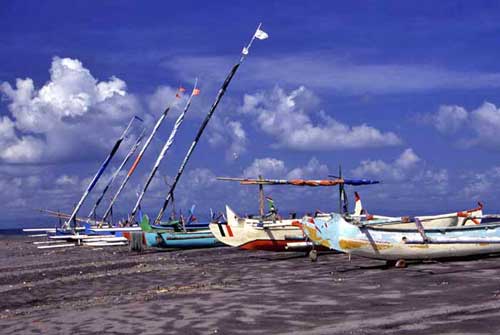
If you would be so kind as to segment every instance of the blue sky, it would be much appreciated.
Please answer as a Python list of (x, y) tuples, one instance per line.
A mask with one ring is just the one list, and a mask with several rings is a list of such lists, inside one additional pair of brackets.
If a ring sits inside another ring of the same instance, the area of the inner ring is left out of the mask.
[[(345, 175), (383, 179), (383, 184), (359, 189), (367, 208), (373, 212), (402, 215), (460, 210), (474, 206), (477, 200), (483, 200), (488, 211), (500, 209), (495, 187), (500, 181), (500, 121), (499, 4), (495, 2), (386, 2), (274, 1), (163, 2), (102, 1), (3, 1), (0, 7), (0, 96), (0, 208), (3, 214), (0, 225), (32, 224), (41, 220), (34, 208), (44, 207), (69, 211), (132, 114), (142, 115), (149, 130), (180, 84), (190, 87), (198, 76), (202, 93), (195, 102), (143, 205), (154, 216), (166, 191), (165, 183), (174, 173), (226, 75), (260, 21), (271, 38), (255, 43), (250, 55), (237, 74), (198, 147), (179, 186), (176, 198), (177, 209), (195, 204), (201, 217), (210, 209), (221, 210), (226, 202), (242, 213), (257, 211), (256, 189), (215, 181), (214, 176), (251, 176), (323, 178), (342, 164)], [(281, 211), (336, 210), (335, 190), (269, 188)], [(131, 209), (137, 193), (170, 130), (182, 100), (164, 125), (114, 211), (125, 214)], [(116, 167), (129, 148), (124, 146), (111, 167)], [(98, 193), (88, 199), (82, 213), (87, 213)], [(140, 129), (136, 128), (126, 144), (130, 146)], [(112, 168), (100, 183), (102, 188)]]

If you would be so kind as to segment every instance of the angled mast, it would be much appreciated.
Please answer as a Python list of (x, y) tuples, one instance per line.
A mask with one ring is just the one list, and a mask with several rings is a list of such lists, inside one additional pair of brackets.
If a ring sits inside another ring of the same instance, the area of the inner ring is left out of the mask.
[(79, 201), (73, 211), (68, 220), (64, 224), (63, 228), (69, 228), (72, 221), (75, 221), (76, 216), (80, 208), (83, 204), (89, 194), (92, 190), (99, 179), (102, 175), (111, 160), (116, 153), (133, 123), (136, 119), (142, 122), (142, 119), (134, 115), (130, 121), (125, 129), (121, 135), (115, 143), (111, 151), (106, 158), (93, 178)]
[(96, 213), (97, 209), (104, 197), (106, 193), (120, 172), (132, 156), (134, 154), (143, 138), (145, 133), (144, 129), (139, 136), (135, 143), (131, 148), (119, 166), (115, 171), (108, 181), (99, 198), (98, 198), (88, 216), (91, 219)]
[(216, 98), (198, 131), (198, 132), (187, 153), (175, 177), (171, 187), (166, 196), (164, 203), (155, 220), (156, 223), (160, 222), (169, 203), (173, 196), (174, 190), (196, 146), (203, 132), (225, 93), (232, 79), (240, 66), (246, 58), (255, 38), (260, 39), (265, 39), (269, 37), (265, 32), (261, 30), (262, 23), (260, 23), (257, 28), (257, 29), (247, 46), (243, 48), (239, 61), (233, 66), (218, 92)]
[[(343, 202), (345, 194), (344, 188), (343, 184), (339, 184), (339, 213), (343, 214)], [(338, 174), (339, 174), (338, 178), (341, 179), (342, 177), (342, 169), (340, 164), (339, 167)]]
[(197, 87), (197, 78), (195, 84), (191, 93), (182, 112), (178, 117), (167, 141), (163, 147), (148, 177), (132, 211), (130, 221), (133, 221), (138, 210), (141, 204), (143, 198), (147, 190), (157, 171), (162, 160), (166, 154), (173, 142), (177, 132), (183, 121), (188, 110), (189, 110), (192, 100), (194, 96), (199, 94), (200, 91)]
[(132, 175), (140, 162), (146, 150), (149, 146), (152, 140), (156, 133), (168, 114), (170, 110), (170, 105), (164, 111), (157, 121), (152, 131), (141, 149), (134, 162), (130, 168), (126, 176), (123, 180), (120, 186), (114, 195), (103, 216), (103, 221), (106, 221), (107, 217), (111, 214), (112, 208), (118, 197), (122, 191)]

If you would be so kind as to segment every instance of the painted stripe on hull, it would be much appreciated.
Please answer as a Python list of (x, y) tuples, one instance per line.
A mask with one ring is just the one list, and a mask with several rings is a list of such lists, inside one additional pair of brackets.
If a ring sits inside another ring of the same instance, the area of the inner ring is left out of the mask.
[(219, 231), (222, 237), (225, 237), (225, 234), (221, 224), (220, 223), (216, 224), (218, 225)]
[[(297, 240), (253, 240), (255, 241), (248, 242), (238, 247), (245, 250), (250, 250), (277, 251), (285, 251), (289, 252), (306, 251), (312, 249), (309, 247), (288, 249), (286, 248), (289, 243), (292, 244), (297, 242)], [(319, 246), (318, 245), (315, 249), (322, 251), (326, 251), (330, 249)]]
[(287, 251), (286, 247), (287, 243), (291, 242), (293, 241), (281, 240), (253, 240), (255, 241), (248, 242), (240, 246), (241, 249), (248, 250), (255, 250), (276, 251)]
[(233, 237), (234, 236), (231, 228), (230, 225), (226, 225), (229, 236), (229, 237)]

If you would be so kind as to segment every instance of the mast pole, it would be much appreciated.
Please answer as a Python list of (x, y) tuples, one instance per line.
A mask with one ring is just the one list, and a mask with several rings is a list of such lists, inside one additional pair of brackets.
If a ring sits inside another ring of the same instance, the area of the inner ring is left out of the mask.
[[(264, 218), (264, 195), (263, 184), (261, 183), (259, 183), (259, 213), (262, 221)], [(259, 180), (261, 180), (263, 179), (262, 175), (259, 175)]]
[[(342, 209), (343, 191), (343, 183), (339, 184), (339, 213), (342, 214), (343, 214)], [(339, 179), (342, 179), (342, 171), (340, 163), (339, 166)]]
[[(187, 153), (175, 177), (172, 185), (165, 198), (164, 203), (159, 212), (155, 220), (156, 224), (160, 222), (169, 203), (173, 195), (176, 186), (192, 154), (201, 136), (225, 93), (232, 79), (240, 66), (246, 58), (252, 45), (252, 44), (256, 37), (254, 34), (247, 46), (243, 49), (242, 54), (239, 60), (232, 68), (227, 76), (218, 92), (214, 102), (201, 125), (195, 138), (187, 152)], [(259, 22), (256, 32), (259, 30), (262, 24)]]
[(109, 163), (117, 151), (124, 139), (130, 128), (132, 124), (135, 119), (142, 121), (138, 116), (134, 116), (130, 121), (125, 129), (121, 135), (115, 143), (111, 151), (106, 158), (93, 178), (79, 201), (73, 211), (71, 215), (62, 228), (69, 228), (72, 221), (76, 226), (76, 216), (80, 208), (83, 204), (89, 194), (92, 190), (99, 179), (107, 167)]
[(123, 160), (120, 165), (115, 171), (109, 180), (93, 207), (88, 216), (90, 219), (93, 215), (96, 222), (97, 220), (97, 216), (96, 211), (98, 207), (103, 199), (106, 193), (115, 180), (119, 173), (135, 152), (140, 144), (145, 134), (145, 130), (143, 130), (139, 136), (135, 143), (130, 149), (126, 156)]
[(183, 121), (188, 110), (191, 104), (193, 96), (194, 96), (198, 93), (197, 84), (198, 80), (196, 79), (192, 92), (188, 100), (182, 113), (178, 117), (167, 141), (163, 147), (147, 179), (142, 191), (139, 196), (133, 209), (130, 216), (130, 221), (134, 221), (135, 216), (141, 204), (141, 202), (151, 182), (157, 171), (162, 160), (166, 154), (173, 142), (176, 134)]
[(154, 136), (165, 119), (167, 115), (170, 110), (170, 105), (164, 111), (157, 121), (152, 131), (141, 149), (134, 162), (130, 168), (126, 176), (123, 180), (120, 186), (113, 197), (105, 212), (103, 216), (103, 221), (105, 221), (112, 212), (112, 208), (118, 197), (131, 177), (137, 167), (143, 156), (146, 150), (149, 146)]

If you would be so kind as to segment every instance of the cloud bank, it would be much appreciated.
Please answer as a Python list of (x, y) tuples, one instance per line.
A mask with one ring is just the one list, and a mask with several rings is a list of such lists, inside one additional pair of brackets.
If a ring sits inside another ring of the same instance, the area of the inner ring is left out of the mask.
[(322, 111), (312, 112), (317, 107), (319, 99), (309, 90), (302, 86), (288, 93), (276, 86), (270, 93), (260, 92), (251, 95), (245, 94), (242, 106), (238, 109), (242, 113), (248, 115), (255, 119), (258, 127), (265, 133), (275, 138), (275, 147), (286, 148), (304, 151), (322, 150), (351, 149), (374, 147), (393, 146), (401, 144), (401, 139), (392, 132), (385, 132), (365, 124), (349, 126), (336, 120)]
[(500, 149), (500, 138), (498, 135), (500, 132), (500, 109), (494, 104), (489, 102), (485, 102), (480, 106), (472, 111), (468, 111), (463, 107), (455, 105), (443, 105), (434, 113), (427, 114), (422, 116), (424, 122), (431, 125), (440, 133), (450, 136), (455, 136), (458, 144), (466, 148), (474, 146), (479, 146), (496, 149)]
[[(270, 57), (258, 57), (245, 64), (244, 75), (240, 82), (246, 86), (265, 83), (273, 85), (277, 82), (289, 86), (305, 85), (315, 89), (327, 90), (335, 94), (355, 95), (366, 94), (380, 95), (385, 94), (418, 93), (442, 90), (493, 88), (500, 88), (500, 73), (471, 71), (456, 71), (429, 64), (412, 64), (360, 63), (346, 57), (341, 57), (337, 54), (319, 53), (306, 53), (282, 54)], [(178, 57), (174, 57), (164, 62), (164, 66), (173, 71), (177, 71), (182, 78), (192, 78), (197, 75), (207, 78), (215, 79), (230, 68), (234, 58), (223, 56), (198, 56), (184, 55)]]
[[(98, 81), (77, 59), (54, 57), (50, 69), (50, 80), (40, 88), (36, 89), (33, 80), (29, 78), (16, 80), (15, 87), (5, 81), (0, 86), (0, 91), (8, 102), (8, 110), (11, 115), (0, 117), (0, 159), (9, 163), (28, 163), (47, 162), (72, 158), (85, 158), (85, 153), (89, 154), (109, 145), (111, 139), (116, 137), (130, 117), (141, 110), (135, 97), (127, 93), (125, 82), (113, 76), (107, 81)], [(102, 125), (106, 125), (106, 131), (103, 131)], [(77, 147), (85, 150), (74, 151)]]

